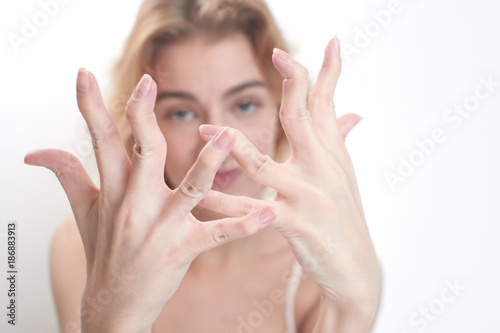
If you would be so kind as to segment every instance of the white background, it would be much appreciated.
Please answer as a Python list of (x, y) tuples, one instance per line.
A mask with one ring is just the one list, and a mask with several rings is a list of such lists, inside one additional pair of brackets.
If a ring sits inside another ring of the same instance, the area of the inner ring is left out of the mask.
[[(336, 33), (344, 48), (344, 65), (335, 100), (339, 114), (355, 112), (364, 118), (348, 137), (348, 146), (356, 168), (369, 226), (384, 272), (383, 298), (375, 332), (500, 332), (498, 297), (500, 293), (500, 222), (499, 203), (500, 84), (458, 125), (444, 118), (451, 107), (472, 101), (481, 77), (500, 83), (500, 3), (494, 0), (401, 0), (399, 12), (391, 16), (390, 22), (378, 30), (372, 12), (386, 9), (390, 1), (339, 0), (335, 1), (313, 0), (303, 1), (269, 0), (270, 7), (294, 50), (293, 56), (308, 67), (313, 78), (318, 72), (326, 43)], [(76, 105), (75, 81), (78, 68), (83, 66), (93, 71), (105, 88), (109, 79), (109, 70), (131, 29), (140, 1), (69, 0), (27, 44), (20, 45), (17, 53), (7, 38), (9, 32), (20, 34), (24, 16), (30, 20), (42, 9), (36, 0), (4, 1), (0, 4), (0, 238), (0, 268), (0, 332), (57, 332), (56, 316), (49, 283), (48, 258), (51, 235), (58, 224), (71, 213), (67, 199), (55, 176), (49, 170), (23, 165), (24, 154), (37, 148), (54, 147), (86, 154), (87, 142), (82, 137), (84, 127)], [(6, 324), (5, 305), (7, 301), (5, 232), (8, 221), (17, 221), (19, 238), (18, 313), (16, 328)], [(401, 160), (411, 157), (421, 164), (392, 189), (385, 177), (387, 172), (397, 173)], [(447, 138), (423, 159), (416, 142), (431, 138), (435, 129), (441, 129)], [(466, 288), (446, 304), (439, 298), (454, 296), (447, 289), (447, 283), (457, 283)], [(433, 317), (423, 323), (418, 311), (429, 306)], [(373, 33), (361, 46), (359, 31), (368, 29)], [(357, 47), (357, 53), (346, 54), (347, 46)], [(419, 324), (411, 321), (412, 316), (420, 320)]]

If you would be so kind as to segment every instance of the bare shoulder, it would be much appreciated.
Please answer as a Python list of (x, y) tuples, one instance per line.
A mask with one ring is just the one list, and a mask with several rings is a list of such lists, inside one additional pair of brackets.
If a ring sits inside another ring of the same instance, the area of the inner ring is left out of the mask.
[(71, 217), (59, 225), (54, 234), (52, 240), (50, 255), (50, 267), (52, 288), (58, 316), (60, 328), (62, 332), (70, 332), (76, 330), (80, 325), (80, 302), (86, 280), (86, 261), (82, 242), (74, 218)]
[(318, 316), (321, 302), (321, 289), (309, 275), (303, 272), (297, 291), (295, 303), (295, 308), (297, 331), (300, 332), (312, 332), (313, 328)]

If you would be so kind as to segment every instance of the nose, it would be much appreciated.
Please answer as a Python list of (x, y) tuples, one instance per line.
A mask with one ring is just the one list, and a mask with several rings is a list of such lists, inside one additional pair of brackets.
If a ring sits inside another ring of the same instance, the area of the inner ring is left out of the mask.
[(223, 117), (223, 112), (220, 112), (220, 110), (216, 110), (212, 109), (213, 110), (207, 110), (206, 123), (211, 125), (222, 126), (222, 127), (227, 126), (227, 122), (224, 116)]
[[(222, 109), (213, 108), (211, 109), (207, 109), (205, 119), (206, 124), (214, 125), (222, 127), (230, 126), (234, 125), (230, 121), (227, 116)], [(222, 169), (233, 169), (238, 168), (238, 163), (233, 159), (231, 155), (228, 156), (223, 163)], [(203, 145), (207, 144), (203, 140)]]

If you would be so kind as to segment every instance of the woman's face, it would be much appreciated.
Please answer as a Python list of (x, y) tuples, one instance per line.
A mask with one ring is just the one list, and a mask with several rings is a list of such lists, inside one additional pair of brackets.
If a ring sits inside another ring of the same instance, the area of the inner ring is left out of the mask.
[[(206, 37), (197, 35), (169, 44), (159, 51), (155, 68), (155, 78), (158, 85), (158, 95), (155, 110), (159, 126), (167, 141), (167, 156), (165, 174), (170, 186), (177, 187), (193, 164), (205, 143), (200, 137), (198, 128), (202, 124), (210, 124), (233, 127), (241, 131), (264, 154), (274, 157), (278, 134), (276, 130), (277, 114), (277, 103), (273, 98), (259, 69), (250, 42), (241, 34), (235, 34), (218, 40), (210, 40)], [(257, 197), (261, 194), (262, 186), (250, 180), (242, 171), (232, 157), (228, 156), (217, 173), (212, 189), (230, 194)]]

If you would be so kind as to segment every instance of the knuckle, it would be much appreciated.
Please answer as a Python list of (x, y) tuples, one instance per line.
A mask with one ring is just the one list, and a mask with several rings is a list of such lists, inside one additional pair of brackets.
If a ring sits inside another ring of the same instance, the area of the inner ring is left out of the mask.
[(201, 199), (205, 194), (205, 193), (204, 189), (198, 186), (193, 184), (187, 180), (186, 179), (181, 185), (179, 189), (183, 195), (191, 199)]
[(125, 114), (127, 119), (129, 120), (133, 120), (137, 118), (139, 114), (137, 105), (138, 101), (132, 98), (130, 98), (127, 103), (125, 109)]
[(243, 204), (239, 206), (239, 215), (243, 216), (251, 212), (254, 208), (252, 204), (248, 202), (244, 202)]
[(248, 216), (247, 217), (236, 223), (234, 227), (235, 229), (235, 234), (237, 238), (241, 238), (255, 234), (259, 229), (255, 223), (254, 224), (253, 218), (251, 219), (250, 220)]
[(255, 160), (251, 172), (256, 175), (261, 174), (267, 169), (270, 163), (270, 159), (269, 155), (259, 155)]
[(163, 156), (166, 152), (166, 144), (164, 140), (159, 140), (152, 144), (143, 144), (136, 142), (133, 149), (134, 155), (138, 160), (148, 159), (155, 156), (161, 156), (163, 159)]
[(80, 164), (80, 162), (77, 157), (69, 153), (64, 153), (66, 154), (61, 154), (60, 159), (59, 165), (58, 169), (54, 170), (54, 172), (56, 176), (60, 181), (64, 179), (67, 174), (67, 170), (72, 170)]
[(120, 135), (118, 129), (115, 124), (110, 118), (101, 120), (98, 128), (94, 128), (90, 130), (92, 140), (92, 144), (95, 151), (101, 150), (112, 140), (120, 139)]
[(107, 140), (106, 136), (101, 129), (97, 128), (95, 128), (90, 131), (91, 133), (92, 143), (94, 151), (99, 151), (103, 149), (106, 145)]
[(227, 230), (227, 229), (223, 223), (218, 223), (216, 227), (215, 226), (215, 231), (213, 235), (213, 240), (214, 238), (215, 243), (220, 244), (229, 241), (230, 238), (228, 233)]
[(107, 117), (100, 121), (99, 127), (101, 132), (110, 136), (113, 137), (119, 136), (119, 132), (117, 127), (113, 120), (111, 118)]
[(311, 91), (311, 92), (309, 95), (309, 100), (317, 103), (318, 102), (327, 102), (333, 104), (333, 95), (327, 92), (321, 91), (316, 89), (316, 90)]
[(305, 105), (300, 105), (298, 106), (292, 106), (294, 107), (284, 106), (280, 111), (280, 116), (283, 121), (288, 122), (292, 122), (295, 120), (310, 120), (311, 118), (310, 113), (307, 109)]

